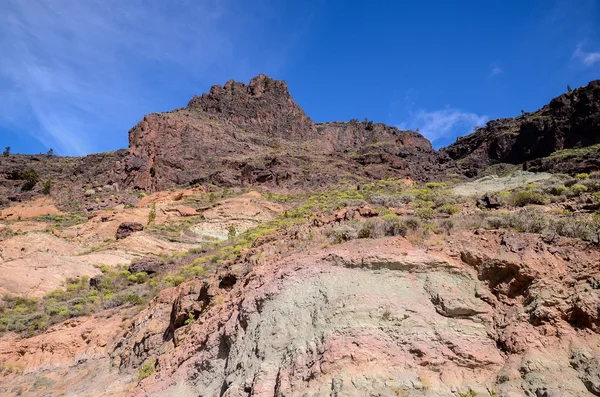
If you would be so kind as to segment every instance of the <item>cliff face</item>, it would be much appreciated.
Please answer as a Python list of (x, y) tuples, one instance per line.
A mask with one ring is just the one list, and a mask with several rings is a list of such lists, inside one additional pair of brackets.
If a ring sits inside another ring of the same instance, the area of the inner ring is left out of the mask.
[(455, 172), (454, 166), (448, 157), (433, 150), (429, 141), (417, 133), (367, 121), (314, 123), (294, 101), (287, 89), (286, 83), (261, 75), (251, 80), (250, 85), (229, 81), (223, 86), (213, 86), (208, 94), (193, 98), (186, 108), (167, 113), (148, 115), (130, 131), (130, 154), (126, 161), (125, 174), (126, 186), (152, 191), (197, 183), (210, 183), (229, 186), (265, 183), (294, 187), (303, 186), (325, 186), (344, 177), (356, 180), (394, 176), (428, 179), (435, 178), (435, 173)]
[[(456, 142), (442, 150), (455, 160), (461, 160), (463, 169), (473, 174), (477, 170), (496, 163), (506, 163), (519, 164), (550, 156), (552, 153), (566, 149), (586, 147), (600, 142), (600, 80), (590, 82), (587, 86), (579, 88), (555, 98), (540, 110), (530, 113), (525, 113), (519, 117), (494, 120), (489, 122), (486, 126), (467, 136), (459, 138)], [(536, 170), (561, 171), (570, 165), (563, 162), (552, 162), (536, 161)], [(582, 166), (573, 170), (581, 170)]]

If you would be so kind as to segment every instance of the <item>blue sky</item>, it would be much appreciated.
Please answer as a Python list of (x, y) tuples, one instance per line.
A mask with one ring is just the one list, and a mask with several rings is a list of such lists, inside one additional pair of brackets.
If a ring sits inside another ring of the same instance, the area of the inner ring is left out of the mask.
[(11, 146), (14, 152), (29, 153), (45, 152), (50, 148), (63, 155), (78, 155), (127, 147), (127, 131), (146, 114), (185, 106), (193, 95), (208, 91), (211, 85), (233, 79), (246, 82), (260, 72), (287, 81), (294, 98), (315, 121), (368, 119), (410, 129), (418, 129), (439, 148), (490, 119), (517, 116), (521, 109), (532, 112), (566, 90), (567, 83), (574, 88), (600, 77), (600, 0), (492, 1), (390, 1), (316, 0), (296, 1), (252, 0), (195, 1), (191, 0), (3, 0), (0, 5), (0, 147)]

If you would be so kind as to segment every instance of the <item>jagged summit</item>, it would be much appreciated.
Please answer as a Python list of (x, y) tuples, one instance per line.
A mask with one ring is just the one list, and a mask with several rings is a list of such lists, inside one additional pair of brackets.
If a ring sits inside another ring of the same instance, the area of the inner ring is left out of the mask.
[(224, 86), (216, 85), (212, 86), (209, 92), (193, 98), (188, 104), (187, 109), (202, 111), (218, 119), (228, 121), (244, 129), (256, 130), (261, 129), (263, 133), (290, 139), (306, 139), (315, 131), (313, 122), (295, 102), (289, 92), (285, 81), (275, 80), (261, 73), (252, 79), (248, 85), (230, 80)]
[(395, 176), (429, 180), (454, 168), (448, 157), (433, 150), (429, 141), (418, 133), (367, 121), (357, 121), (315, 124), (295, 102), (287, 89), (287, 83), (260, 74), (251, 80), (249, 85), (229, 80), (223, 87), (214, 85), (209, 93), (194, 97), (186, 108), (172, 112), (148, 115), (130, 131), (130, 155), (125, 163), (124, 173), (127, 186), (152, 191), (196, 183), (210, 183), (232, 186), (261, 183), (290, 186), (326, 186), (342, 179), (359, 180)]

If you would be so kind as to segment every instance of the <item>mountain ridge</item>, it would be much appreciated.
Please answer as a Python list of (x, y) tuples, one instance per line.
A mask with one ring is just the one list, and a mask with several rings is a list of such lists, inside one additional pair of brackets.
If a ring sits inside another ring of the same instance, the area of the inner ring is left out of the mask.
[[(199, 184), (209, 184), (232, 187), (263, 185), (289, 189), (320, 188), (344, 181), (358, 184), (393, 177), (425, 181), (439, 180), (443, 175), (458, 174), (474, 177), (492, 165), (505, 162), (534, 171), (548, 171), (572, 173), (589, 171), (600, 164), (600, 155), (594, 150), (566, 154), (572, 157), (549, 156), (558, 151), (571, 148), (584, 148), (599, 142), (600, 110), (600, 79), (555, 98), (539, 110), (516, 117), (489, 121), (486, 126), (437, 151), (432, 148), (431, 143), (419, 133), (365, 120), (336, 121), (315, 123), (294, 100), (285, 82), (259, 74), (247, 84), (231, 80), (222, 85), (214, 85), (209, 92), (192, 98), (185, 107), (166, 112), (148, 114), (129, 131), (129, 148), (109, 153), (73, 158), (40, 155), (0, 157), (0, 207), (41, 194), (41, 183), (30, 191), (22, 191), (21, 173), (29, 168), (36, 170), (42, 180), (53, 179), (57, 191), (65, 192), (63, 201), (82, 203), (85, 210), (132, 202), (136, 191), (150, 192)], [(85, 194), (86, 190), (118, 185), (123, 192), (131, 191), (131, 198), (123, 197), (104, 203), (92, 203)]]
[[(461, 169), (471, 176), (488, 166), (499, 163), (521, 164), (535, 171), (576, 172), (589, 171), (584, 164), (574, 168), (566, 168), (564, 163), (540, 160), (558, 151), (566, 149), (581, 148), (600, 143), (600, 80), (594, 80), (587, 85), (555, 97), (548, 104), (533, 112), (524, 112), (521, 116), (491, 120), (483, 127), (468, 135), (457, 138), (456, 142), (441, 150), (457, 161), (462, 161)], [(532, 168), (527, 163), (533, 161)]]

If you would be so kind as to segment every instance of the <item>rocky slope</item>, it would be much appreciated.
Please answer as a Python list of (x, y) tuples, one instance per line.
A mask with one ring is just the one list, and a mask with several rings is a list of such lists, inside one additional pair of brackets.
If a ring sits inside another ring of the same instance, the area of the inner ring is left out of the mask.
[[(217, 201), (212, 208), (200, 207), (207, 217), (196, 219), (170, 239), (187, 241), (189, 232), (201, 236), (218, 224), (225, 230), (233, 223), (242, 233), (245, 219), (253, 219), (256, 226), (238, 238), (252, 242), (229, 259), (219, 259), (210, 267), (215, 250), (193, 242), (179, 248), (171, 242), (172, 260), (158, 255), (151, 279), (159, 283), (161, 271), (175, 271), (186, 263), (202, 263), (211, 273), (189, 277), (176, 287), (164, 287), (145, 305), (109, 306), (90, 315), (80, 316), (58, 323), (33, 338), (11, 332), (0, 335), (0, 391), (1, 395), (128, 396), (440, 396), (589, 396), (600, 394), (600, 252), (596, 246), (577, 239), (499, 229), (458, 226), (462, 219), (480, 219), (483, 213), (491, 219), (498, 213), (483, 212), (465, 201), (459, 213), (449, 219), (457, 224), (451, 233), (424, 228), (393, 237), (361, 233), (340, 244), (329, 233), (348, 233), (345, 228), (391, 219), (388, 213), (418, 214), (420, 204), (395, 203), (386, 211), (358, 201), (332, 212), (318, 210), (312, 219), (292, 218), (292, 204), (271, 203), (256, 191)], [(63, 243), (91, 238), (101, 222), (114, 234), (118, 227), (113, 217), (133, 217), (137, 212), (158, 206), (157, 225), (80, 256), (84, 260), (107, 255), (120, 256), (122, 261), (167, 252), (160, 225), (177, 225), (189, 210), (183, 203), (206, 194), (200, 190), (156, 193), (144, 199), (139, 210), (99, 215), (78, 228), (77, 235), (69, 227), (57, 237)], [(35, 242), (44, 232), (10, 237), (4, 242), (15, 247), (27, 237), (36, 245), (18, 253), (35, 263), (35, 253), (47, 252), (45, 246)], [(69, 255), (68, 249), (54, 243), (52, 255)], [(240, 240), (230, 238), (216, 248), (239, 245)], [(137, 268), (149, 271), (148, 262), (136, 261)], [(585, 198), (562, 207), (583, 205)], [(441, 226), (446, 217), (428, 221)], [(279, 223), (272, 223), (277, 213), (282, 214)], [(261, 229), (261, 224), (283, 226)], [(127, 288), (140, 288), (135, 280)], [(450, 194), (440, 190), (440, 198)]]
[(600, 143), (600, 80), (590, 82), (587, 86), (581, 87), (555, 98), (542, 109), (513, 118), (498, 119), (488, 122), (486, 126), (467, 136), (458, 138), (456, 142), (443, 150), (452, 158), (459, 161), (462, 169), (472, 174), (490, 165), (497, 163), (525, 164), (531, 171), (582, 172), (597, 168), (600, 158), (597, 147), (573, 153), (568, 152), (548, 158), (554, 153), (567, 149), (582, 149)]
[[(496, 121), (439, 153), (420, 134), (366, 121), (314, 123), (292, 99), (285, 83), (260, 75), (247, 84), (229, 82), (191, 100), (186, 108), (147, 116), (130, 131), (130, 149), (80, 158), (10, 155), (0, 161), (0, 396), (220, 396), (224, 397), (343, 396), (573, 397), (600, 395), (600, 167), (594, 162), (598, 111), (598, 81), (560, 97), (536, 113)], [(486, 166), (506, 161), (525, 162), (530, 169), (596, 171), (579, 177), (525, 172), (467, 182), (455, 172), (475, 174)], [(39, 180), (30, 190), (22, 188), (35, 170)], [(51, 189), (44, 194), (43, 185), (51, 179)]]
[[(377, 395), (452, 396), (472, 390), (481, 395), (523, 396), (580, 396), (600, 393), (599, 348), (597, 303), (599, 294), (586, 283), (599, 253), (586, 254), (566, 246), (551, 249), (534, 237), (492, 233), (483, 235), (460, 234), (448, 241), (448, 248), (427, 253), (404, 240), (361, 241), (310, 254), (292, 256), (281, 261), (257, 267), (233, 286), (191, 283), (155, 301), (152, 308), (139, 317), (117, 351), (122, 367), (157, 356), (158, 375), (140, 384), (135, 396), (177, 395), (182, 396), (354, 396)], [(192, 326), (184, 326), (175, 319), (185, 318), (190, 310), (199, 312), (199, 318)], [(162, 332), (166, 329), (176, 330), (165, 342)], [(156, 315), (170, 311), (170, 316)]]

